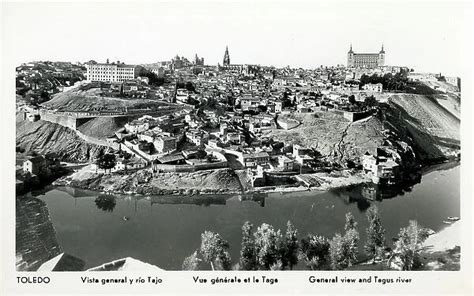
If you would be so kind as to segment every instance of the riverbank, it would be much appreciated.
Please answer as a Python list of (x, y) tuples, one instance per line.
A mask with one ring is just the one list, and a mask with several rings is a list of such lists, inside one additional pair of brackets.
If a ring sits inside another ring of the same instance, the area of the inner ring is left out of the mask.
[(456, 246), (460, 246), (461, 223), (458, 221), (451, 224), (442, 230), (428, 237), (423, 244), (425, 248), (425, 252), (430, 253), (438, 252), (440, 251), (444, 251), (455, 248)]
[(297, 177), (298, 183), (290, 185), (254, 187), (249, 184), (250, 178), (246, 171), (235, 171), (229, 168), (185, 173), (170, 172), (154, 173), (147, 169), (128, 173), (109, 173), (97, 172), (93, 166), (89, 165), (77, 170), (71, 175), (59, 179), (52, 184), (58, 186), (65, 186), (116, 194), (164, 195), (184, 195), (262, 193), (287, 192), (310, 191), (327, 191), (333, 189), (370, 182), (370, 178), (361, 172), (355, 172), (351, 170), (347, 170), (325, 173), (302, 174)]
[[(371, 182), (370, 177), (361, 171), (351, 170), (344, 170), (329, 172), (321, 172), (294, 176), (297, 182), (293, 184), (283, 185), (254, 187), (251, 183), (251, 177), (246, 170), (235, 171), (229, 168), (191, 172), (172, 172), (154, 173), (149, 169), (130, 172), (105, 173), (101, 170), (97, 171), (93, 165), (78, 166), (72, 174), (56, 180), (52, 185), (65, 186), (114, 194), (138, 194), (147, 196), (154, 195), (179, 195), (192, 196), (202, 194), (238, 194), (261, 193), (283, 193), (307, 191), (327, 191)], [(447, 170), (459, 165), (459, 161), (448, 161), (432, 166), (422, 168), (421, 174), (425, 175), (436, 170)]]
[(238, 175), (231, 169), (225, 169), (209, 170), (186, 173), (169, 172), (161, 173), (153, 173), (151, 170), (147, 169), (126, 173), (122, 172), (118, 173), (108, 173), (97, 172), (91, 166), (87, 166), (68, 176), (57, 180), (53, 185), (62, 186), (68, 186), (108, 193), (121, 194), (162, 195), (187, 195), (232, 193), (241, 193), (242, 189)]
[(424, 248), (421, 254), (421, 259), (423, 266), (422, 270), (447, 270), (451, 271), (460, 270), (460, 259), (461, 237), (461, 224), (459, 220), (439, 232), (428, 237), (423, 244)]

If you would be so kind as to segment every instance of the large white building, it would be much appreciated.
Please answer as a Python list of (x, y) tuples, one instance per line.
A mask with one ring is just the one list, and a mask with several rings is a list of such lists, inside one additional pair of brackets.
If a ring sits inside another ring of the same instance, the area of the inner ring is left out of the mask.
[(100, 63), (90, 62), (86, 64), (87, 73), (86, 71), (86, 79), (90, 81), (115, 82), (123, 82), (129, 80), (135, 79), (138, 75), (138, 67), (134, 65), (128, 65), (121, 63)]

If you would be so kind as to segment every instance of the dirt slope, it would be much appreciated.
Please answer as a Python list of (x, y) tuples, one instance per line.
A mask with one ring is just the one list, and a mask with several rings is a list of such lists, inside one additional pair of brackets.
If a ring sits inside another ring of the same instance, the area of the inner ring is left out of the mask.
[(305, 147), (310, 147), (315, 149), (323, 155), (333, 158), (337, 161), (358, 158), (367, 151), (371, 152), (375, 152), (376, 147), (382, 144), (384, 138), (382, 134), (383, 126), (379, 119), (373, 116), (364, 120), (352, 123), (340, 116), (329, 112), (321, 112), (316, 115), (312, 114), (295, 114), (290, 116), (302, 122), (300, 126), (290, 130), (272, 130), (270, 135), (276, 140), (288, 143), (301, 145)]
[(389, 121), (400, 128), (401, 135), (406, 134), (412, 138), (415, 149), (419, 157), (423, 160), (429, 160), (452, 156), (456, 155), (459, 151), (460, 145), (460, 120), (444, 108), (438, 104), (435, 98), (429, 96), (406, 94), (392, 95), (389, 101), (390, 111)]
[(103, 138), (113, 136), (117, 130), (121, 128), (130, 120), (126, 117), (99, 117), (94, 119), (93, 119), (78, 127), (78, 130), (87, 135), (98, 138)]
[(75, 132), (65, 127), (55, 124), (43, 121), (31, 122), (27, 120), (22, 120), (21, 116), (17, 116), (16, 127), (16, 145), (28, 151), (34, 151), (43, 154), (51, 152), (57, 153), (60, 158), (65, 161), (82, 163), (94, 158), (102, 146), (99, 146), (87, 143), (78, 137)]

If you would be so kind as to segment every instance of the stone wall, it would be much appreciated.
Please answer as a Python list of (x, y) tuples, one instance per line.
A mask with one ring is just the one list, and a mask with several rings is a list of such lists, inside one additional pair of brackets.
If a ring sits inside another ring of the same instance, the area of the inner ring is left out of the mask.
[(208, 163), (204, 164), (190, 165), (175, 165), (157, 164), (152, 167), (156, 168), (158, 170), (166, 172), (196, 172), (194, 171), (213, 169), (226, 168), (228, 164), (227, 165), (227, 161), (222, 161), (220, 162)]
[(75, 130), (76, 130), (77, 126), (76, 127), (77, 119), (76, 117), (75, 117), (62, 114), (57, 114), (44, 111), (43, 111), (39, 113), (40, 115), (41, 120), (42, 120), (58, 124), (65, 127)]

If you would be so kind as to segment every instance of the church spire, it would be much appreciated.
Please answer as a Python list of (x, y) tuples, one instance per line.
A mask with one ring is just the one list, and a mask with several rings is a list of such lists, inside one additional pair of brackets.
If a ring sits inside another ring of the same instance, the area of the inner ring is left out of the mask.
[(352, 47), (352, 43), (351, 42), (350, 47), (349, 53), (353, 53)]
[(382, 45), (380, 53), (385, 53), (384, 49), (384, 45), (382, 42)]
[(230, 65), (230, 58), (228, 48), (228, 46), (226, 46), (226, 48), (223, 61), (223, 65), (226, 66)]

